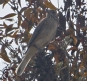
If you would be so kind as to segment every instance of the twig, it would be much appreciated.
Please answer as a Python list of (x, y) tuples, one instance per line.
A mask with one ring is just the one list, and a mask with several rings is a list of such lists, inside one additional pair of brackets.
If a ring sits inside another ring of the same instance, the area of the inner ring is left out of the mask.
[(58, 4), (58, 10), (59, 8), (59, 0), (57, 0)]

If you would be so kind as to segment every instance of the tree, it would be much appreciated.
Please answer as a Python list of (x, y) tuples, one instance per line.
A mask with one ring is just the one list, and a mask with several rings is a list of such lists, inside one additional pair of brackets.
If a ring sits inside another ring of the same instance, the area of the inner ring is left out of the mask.
[[(24, 7), (22, 7), (21, 2), (23, 1), (19, 0), (0, 0), (0, 5), (4, 6), (3, 7), (7, 4), (9, 5), (14, 12), (15, 13), (10, 13), (2, 17), (0, 17), (0, 20), (3, 20), (3, 24), (0, 24), (0, 47), (1, 51), (0, 55), (2, 59), (9, 63), (6, 67), (4, 67), (2, 71), (1, 70), (2, 74), (0, 77), (1, 80), (4, 81), (48, 81), (86, 81), (87, 79), (87, 42), (87, 38), (86, 33), (87, 27), (86, 23), (87, 19), (86, 17), (87, 13), (86, 14), (87, 8), (86, 10), (87, 6), (86, 7), (87, 2), (84, 0), (63, 0), (64, 2), (64, 8), (56, 8), (52, 3), (50, 0), (25, 0), (26, 6)], [(54, 40), (41, 51), (38, 51), (36, 55), (33, 57), (25, 70), (25, 71), (21, 76), (17, 76), (15, 73), (15, 70), (17, 66), (21, 61), (27, 49), (27, 45), (29, 40), (32, 35), (30, 32), (32, 28), (36, 28), (36, 26), (40, 20), (46, 16), (46, 12), (45, 9), (53, 9), (57, 11), (58, 11), (59, 23), (60, 24), (57, 30), (56, 35)], [(6, 21), (8, 21), (12, 24), (8, 25), (6, 24)], [(14, 45), (16, 45), (16, 48), (14, 48)], [(16, 18), (14, 21), (14, 17), (16, 17)]]

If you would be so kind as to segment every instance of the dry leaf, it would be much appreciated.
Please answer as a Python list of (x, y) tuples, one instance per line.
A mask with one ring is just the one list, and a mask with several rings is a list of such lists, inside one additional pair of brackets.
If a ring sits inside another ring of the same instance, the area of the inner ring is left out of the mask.
[(17, 29), (13, 35), (9, 35), (10, 37), (15, 38), (16, 38), (18, 31)]
[(85, 66), (87, 62), (87, 54), (84, 54), (83, 57), (82, 61), (82, 65)]
[(44, 5), (48, 8), (55, 10), (58, 9), (50, 2), (49, 2), (46, 0), (45, 2), (44, 0)]
[(6, 29), (5, 32), (6, 36), (8, 32), (14, 29), (15, 29), (17, 28), (13, 28), (13, 24), (7, 25), (4, 23), (3, 24)]
[(3, 19), (15, 16), (17, 14), (13, 13), (9, 13), (11, 14), (7, 14), (6, 16), (0, 18)]
[(81, 30), (84, 31), (82, 32), (87, 31), (87, 27), (82, 27)]
[(59, 58), (57, 52), (55, 55), (54, 53), (55, 62), (58, 63), (59, 63), (59, 59), (57, 58)]
[(70, 35), (74, 35), (74, 29), (72, 28), (70, 28), (66, 30), (66, 34), (67, 36)]
[(22, 9), (21, 7), (20, 13), (21, 13), (27, 9), (27, 7), (23, 7)]
[(4, 2), (4, 0), (0, 0), (0, 4), (3, 4)]
[(32, 10), (33, 9), (29, 8), (28, 9), (24, 11), (24, 15), (25, 17), (29, 16), (29, 15)]
[(12, 19), (6, 19), (4, 20), (13, 21), (13, 19)]
[(78, 41), (76, 37), (72, 35), (70, 35), (73, 40), (74, 45), (76, 45)]
[(69, 50), (68, 48), (68, 52), (71, 50), (77, 50), (79, 49), (75, 46), (71, 47)]
[(6, 50), (5, 52), (5, 47), (4, 50), (2, 46), (1, 53), (0, 54), (1, 58), (7, 62), (11, 63), (11, 61), (7, 55)]
[(48, 46), (48, 50), (52, 50), (50, 51), (56, 50), (56, 46), (52, 43), (51, 42)]
[(18, 14), (18, 28), (21, 24), (22, 18), (20, 15), (21, 14)]
[(87, 72), (84, 72), (84, 76), (87, 76)]
[(3, 7), (7, 4), (9, 0), (2, 0), (4, 1), (3, 6)]

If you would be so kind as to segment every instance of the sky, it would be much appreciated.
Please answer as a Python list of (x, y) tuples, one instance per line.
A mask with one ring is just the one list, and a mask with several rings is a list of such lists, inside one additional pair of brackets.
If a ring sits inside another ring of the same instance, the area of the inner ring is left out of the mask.
[[(6, 4), (4, 8), (3, 9), (1, 4), (0, 6), (0, 17), (6, 16), (5, 15), (10, 13), (14, 13), (14, 11), (10, 9), (10, 7), (7, 3), (7, 6)], [(2, 59), (0, 57), (0, 70), (4, 69), (3, 68), (6, 64), (6, 62)], [(58, 0), (51, 0), (52, 4), (54, 4), (54, 7), (55, 5), (58, 9)], [(63, 0), (59, 0), (59, 6), (60, 8), (63, 4)], [(22, 5), (25, 6), (24, 1), (26, 0), (22, 0)], [(4, 21), (0, 20), (0, 24), (4, 23), (2, 22)], [(9, 22), (8, 24), (10, 24)]]

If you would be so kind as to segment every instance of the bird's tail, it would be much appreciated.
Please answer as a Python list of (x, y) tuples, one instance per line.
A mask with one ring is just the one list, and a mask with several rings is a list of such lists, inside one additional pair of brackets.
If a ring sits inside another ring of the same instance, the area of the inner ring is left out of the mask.
[(24, 70), (28, 64), (31, 59), (37, 51), (37, 48), (32, 46), (32, 47), (29, 48), (24, 58), (20, 64), (18, 66), (16, 70), (16, 73), (19, 77), (24, 71)]

